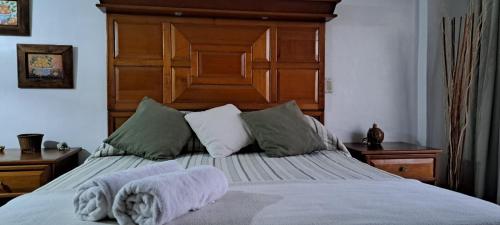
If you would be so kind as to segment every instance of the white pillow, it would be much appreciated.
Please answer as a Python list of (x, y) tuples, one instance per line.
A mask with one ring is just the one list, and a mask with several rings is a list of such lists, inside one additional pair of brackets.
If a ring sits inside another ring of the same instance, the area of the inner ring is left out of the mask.
[(226, 105), (199, 112), (193, 112), (186, 115), (185, 118), (201, 142), (206, 148), (210, 155), (215, 158), (228, 156), (238, 151), (244, 147), (254, 142), (254, 139), (246, 125), (239, 115), (241, 112), (237, 107), (231, 104)]

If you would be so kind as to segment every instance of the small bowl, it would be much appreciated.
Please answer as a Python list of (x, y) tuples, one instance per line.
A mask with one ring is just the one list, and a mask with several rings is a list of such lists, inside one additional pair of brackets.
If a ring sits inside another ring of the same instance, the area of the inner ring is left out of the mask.
[(41, 152), (41, 146), (44, 134), (20, 134), (17, 136), (19, 141), (20, 147), (22, 152), (28, 153), (32, 153)]

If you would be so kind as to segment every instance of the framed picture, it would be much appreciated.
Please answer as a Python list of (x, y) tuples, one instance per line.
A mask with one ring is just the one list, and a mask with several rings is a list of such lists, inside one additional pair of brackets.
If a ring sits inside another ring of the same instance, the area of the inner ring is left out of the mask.
[(0, 34), (29, 36), (30, 34), (30, 17), (29, 19), (30, 11), (29, 4), (30, 0), (0, 0)]
[(35, 45), (17, 44), (18, 64), (18, 88), (73, 88), (73, 47), (65, 45)]

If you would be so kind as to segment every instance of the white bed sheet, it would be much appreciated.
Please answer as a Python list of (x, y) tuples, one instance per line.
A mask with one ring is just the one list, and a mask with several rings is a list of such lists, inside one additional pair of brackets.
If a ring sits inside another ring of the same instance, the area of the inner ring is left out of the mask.
[[(401, 178), (371, 167), (341, 153), (333, 151), (323, 151), (309, 155), (280, 158), (269, 158), (259, 153), (240, 154), (221, 159), (214, 159), (205, 154), (190, 154), (177, 159), (183, 166), (188, 167), (205, 164), (213, 165), (223, 170), (230, 180), (230, 190), (227, 195), (214, 204), (176, 219), (169, 224), (186, 224), (201, 225), (216, 224), (220, 225), (235, 224), (281, 224), (285, 225), (358, 224), (473, 224), (481, 225), (500, 224), (500, 206), (491, 203), (415, 181)], [(134, 156), (122, 156), (118, 157), (106, 157), (93, 159), (32, 193), (17, 198), (0, 208), (0, 224), (82, 225), (93, 224), (117, 224), (113, 220), (98, 222), (79, 221), (73, 213), (72, 196), (77, 185), (97, 175), (147, 164), (154, 163)]]

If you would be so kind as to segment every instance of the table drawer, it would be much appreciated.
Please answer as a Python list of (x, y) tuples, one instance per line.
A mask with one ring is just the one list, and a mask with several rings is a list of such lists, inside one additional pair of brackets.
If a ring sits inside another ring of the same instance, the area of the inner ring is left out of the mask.
[(434, 158), (417, 158), (413, 159), (372, 159), (369, 161), (370, 165), (383, 170), (403, 177), (408, 178), (423, 180), (427, 180), (431, 181), (434, 180)]
[(50, 167), (47, 165), (27, 165), (25, 166), (0, 166), (0, 197), (14, 197), (21, 194), (33, 191), (44, 184), (49, 180), (50, 174)]

